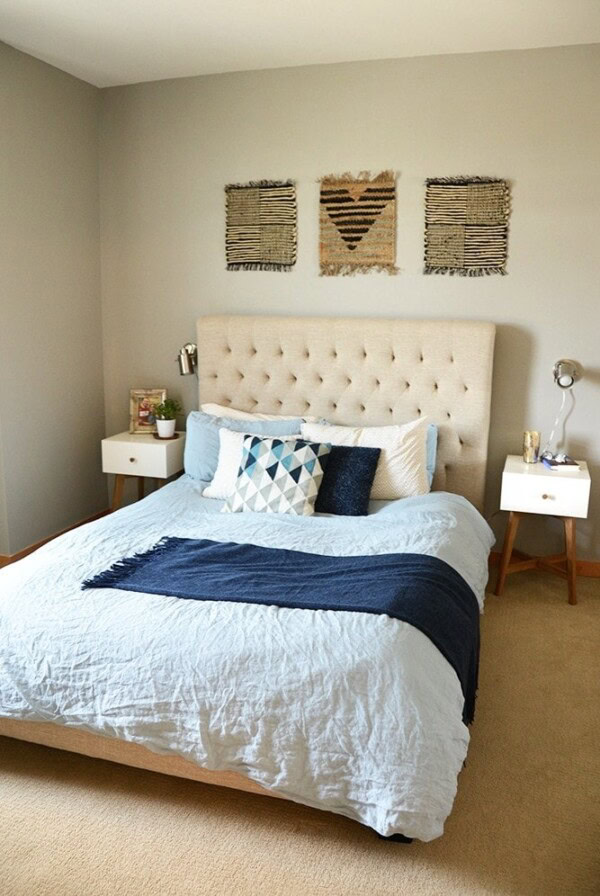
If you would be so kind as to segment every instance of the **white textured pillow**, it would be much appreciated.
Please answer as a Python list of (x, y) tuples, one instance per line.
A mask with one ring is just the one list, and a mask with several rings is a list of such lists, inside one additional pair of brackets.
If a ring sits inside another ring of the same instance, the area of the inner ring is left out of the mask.
[(381, 452), (371, 492), (371, 499), (385, 500), (402, 498), (426, 494), (430, 489), (426, 466), (426, 446), (428, 421), (424, 418), (402, 425), (359, 427), (352, 427), (306, 423), (302, 425), (302, 437), (313, 442), (327, 442), (333, 445), (356, 446), (380, 448)]
[(280, 421), (281, 420), (293, 420), (300, 417), (307, 422), (316, 422), (322, 418), (306, 416), (300, 414), (286, 415), (269, 414), (245, 412), (234, 408), (222, 406), (215, 403), (205, 403), (200, 405), (200, 410), (205, 413), (217, 416), (227, 417), (232, 419), (245, 420)]
[[(244, 440), (246, 433), (233, 431), (222, 427), (219, 431), (219, 451), (217, 467), (212, 481), (202, 492), (203, 497), (225, 500), (231, 496), (235, 490), (239, 470), (241, 462)], [(284, 441), (300, 439), (300, 433), (276, 437)]]

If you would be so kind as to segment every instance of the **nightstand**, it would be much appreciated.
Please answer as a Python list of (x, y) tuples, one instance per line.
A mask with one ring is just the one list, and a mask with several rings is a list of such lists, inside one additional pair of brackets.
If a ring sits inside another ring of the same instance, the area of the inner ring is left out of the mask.
[(102, 440), (102, 469), (104, 473), (115, 474), (112, 509), (117, 510), (121, 504), (125, 479), (131, 477), (138, 478), (138, 499), (144, 498), (144, 479), (147, 477), (155, 479), (157, 485), (183, 469), (183, 457), (186, 433), (180, 432), (177, 439), (167, 440), (155, 439), (152, 434), (132, 434), (128, 432), (123, 432)]
[[(579, 460), (580, 470), (574, 474), (548, 470), (543, 463), (526, 464), (520, 455), (508, 455), (503, 472), (500, 509), (510, 511), (503, 547), (495, 593), (501, 596), (507, 574), (531, 568), (543, 568), (567, 577), (569, 604), (576, 604), (576, 518), (587, 518), (591, 482), (587, 464)], [(515, 551), (516, 560), (512, 561), (514, 541), (522, 514), (536, 514), (553, 515), (563, 519), (565, 533), (566, 553), (541, 557), (532, 557)]]

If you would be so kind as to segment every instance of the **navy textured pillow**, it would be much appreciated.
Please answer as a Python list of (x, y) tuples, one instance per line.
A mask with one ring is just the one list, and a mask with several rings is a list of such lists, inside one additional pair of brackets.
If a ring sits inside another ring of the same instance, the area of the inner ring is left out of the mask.
[(315, 512), (352, 516), (368, 515), (369, 498), (381, 450), (380, 448), (340, 446), (332, 446), (315, 505)]

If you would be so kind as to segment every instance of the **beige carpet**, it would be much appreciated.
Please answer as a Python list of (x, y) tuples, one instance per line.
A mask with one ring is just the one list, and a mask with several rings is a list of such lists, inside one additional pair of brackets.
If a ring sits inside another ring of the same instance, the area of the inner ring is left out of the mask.
[(201, 894), (307, 896), (350, 894), (453, 896), (472, 894), (535, 894), (600, 894), (600, 580), (579, 579), (579, 606), (567, 606), (564, 581), (538, 573), (524, 573), (510, 578), (503, 598), (489, 597), (483, 624), (483, 650), (478, 709), (467, 766), (460, 778), (458, 796), (444, 836), (429, 844), (400, 845), (383, 842), (357, 824), (338, 817), (275, 800), (183, 781), (0, 738), (0, 893), (4, 896), (188, 896)]

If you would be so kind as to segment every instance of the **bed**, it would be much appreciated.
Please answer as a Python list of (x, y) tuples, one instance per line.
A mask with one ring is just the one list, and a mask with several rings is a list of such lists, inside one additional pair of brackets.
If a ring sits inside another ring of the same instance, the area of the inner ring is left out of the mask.
[(436, 558), (458, 572), (483, 609), (488, 555), (494, 537), (480, 514), (484, 491), (494, 338), (494, 326), (484, 322), (216, 316), (198, 319), (199, 399), (256, 413), (311, 415), (339, 423), (380, 425), (427, 417), (438, 424), (438, 454), (431, 494), (392, 502), (372, 502), (368, 518), (220, 513), (222, 503), (201, 497), (203, 485), (185, 475), (138, 503), (66, 534), (0, 572), (0, 734), (178, 776), (292, 800), (353, 818), (383, 835), (431, 840), (440, 835), (452, 805), (470, 737), (462, 715), (464, 696), (453, 668), (429, 639), (412, 625), (387, 616), (191, 600), (107, 589), (81, 591), (81, 583), (127, 555), (145, 551), (164, 536), (207, 539), (341, 557), (410, 552)]

